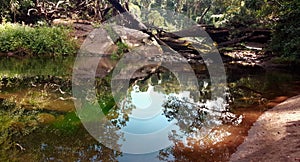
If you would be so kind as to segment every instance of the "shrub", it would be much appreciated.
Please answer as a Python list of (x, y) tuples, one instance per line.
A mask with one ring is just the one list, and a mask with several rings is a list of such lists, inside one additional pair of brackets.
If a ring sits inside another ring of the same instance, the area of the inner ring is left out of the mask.
[(118, 48), (116, 51), (112, 53), (111, 58), (115, 60), (118, 60), (122, 57), (125, 52), (128, 52), (129, 47), (128, 46), (128, 45), (120, 41), (119, 40), (116, 44)]
[(273, 30), (274, 30), (271, 45), (272, 50), (276, 53), (283, 57), (288, 57), (292, 59), (300, 59), (300, 27), (299, 29), (300, 23), (300, 12), (299, 8), (300, 6), (300, 2), (297, 0), (293, 0), (286, 2), (282, 3), (280, 7), (278, 7), (279, 19), (275, 23)]
[(75, 41), (71, 38), (69, 29), (62, 27), (55, 27), (39, 26), (34, 28), (24, 25), (7, 23), (3, 23), (5, 24), (0, 25), (0, 52), (13, 52), (24, 55), (53, 55), (57, 56), (67, 54), (74, 54), (76, 51), (77, 45)]

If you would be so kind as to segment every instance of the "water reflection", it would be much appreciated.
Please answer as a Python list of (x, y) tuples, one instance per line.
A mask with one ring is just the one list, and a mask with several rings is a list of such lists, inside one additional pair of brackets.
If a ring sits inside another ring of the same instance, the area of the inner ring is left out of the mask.
[[(245, 119), (243, 123), (238, 126), (233, 126), (229, 121), (237, 121), (241, 118), (231, 117), (230, 112), (222, 112), (226, 118), (222, 118), (222, 124), (213, 128), (209, 135), (201, 139), (200, 136), (191, 136), (186, 140), (167, 140), (171, 141), (172, 146), (153, 153), (137, 155), (116, 152), (98, 143), (83, 127), (70, 134), (59, 133), (63, 130), (53, 129), (44, 132), (42, 128), (37, 129), (34, 133), (24, 136), (20, 136), (13, 141), (16, 142), (26, 149), (22, 151), (18, 146), (14, 147), (15, 153), (5, 153), (11, 159), (22, 161), (26, 160), (45, 161), (49, 160), (60, 161), (130, 161), (219, 161), (229, 159), (229, 157), (235, 150), (236, 146), (242, 142), (243, 136), (247, 135), (247, 131), (255, 120), (252, 116), (262, 111), (263, 110), (256, 105), (249, 107), (235, 109), (237, 114), (245, 114)], [(274, 75), (275, 74), (245, 78), (235, 82), (238, 86), (243, 85), (264, 92), (263, 97), (269, 98), (266, 94), (276, 95), (276, 96), (284, 94), (296, 95), (292, 90), (299, 89), (298, 82), (293, 82), (300, 79), (293, 75), (285, 73)], [(166, 79), (166, 77), (161, 77), (165, 80), (159, 84), (157, 80), (152, 78), (152, 82), (149, 87), (148, 82), (143, 85), (138, 83), (140, 92), (146, 92), (152, 84), (154, 92), (168, 96), (172, 93), (178, 95), (182, 91), (176, 90), (175, 92), (176, 84)], [(178, 109), (183, 109), (184, 105), (187, 107), (191, 106), (196, 109), (207, 103), (211, 105), (203, 108), (203, 112), (209, 111), (205, 108), (216, 106), (217, 108), (218, 103), (222, 103), (221, 100), (213, 100), (207, 95), (206, 99), (201, 99), (200, 102), (190, 102), (191, 98), (182, 101), (180, 97), (173, 96), (173, 101), (178, 100), (172, 103), (182, 102), (179, 107)], [(120, 123), (120, 128), (124, 128), (129, 127), (131, 123), (135, 123), (131, 113), (135, 109), (131, 106), (131, 110), (122, 113), (115, 111), (117, 115), (122, 115), (125, 117), (111, 116), (110, 120), (117, 119), (127, 119)], [(165, 121), (167, 125), (172, 121), (178, 121), (176, 118), (180, 119), (179, 114), (173, 115), (174, 119), (171, 118), (172, 112), (176, 112), (177, 108), (173, 106), (169, 109), (162, 107), (160, 112), (165, 113), (161, 117), (170, 121)], [(156, 130), (165, 128), (161, 124), (156, 127), (150, 124), (146, 126), (137, 126), (142, 129), (137, 130), (133, 128), (134, 133), (144, 134)], [(235, 105), (238, 105), (237, 100), (240, 96), (244, 97), (254, 96), (247, 90), (244, 91), (236, 91), (240, 94), (235, 96)], [(51, 113), (59, 118), (65, 113), (52, 112)], [(131, 93), (138, 89), (132, 87), (128, 92), (128, 96), (131, 97)], [(142, 102), (140, 107), (145, 109), (149, 102), (145, 102), (143, 106)], [(66, 123), (62, 129), (68, 129), (70, 124)], [(187, 132), (194, 132), (193, 127), (185, 130)], [(199, 128), (204, 129), (200, 125), (194, 124)], [(105, 135), (109, 137), (110, 135), (108, 130)], [(169, 112), (170, 118), (166, 117), (167, 112)], [(202, 89), (206, 83), (201, 83)], [(203, 96), (204, 90), (201, 90), (202, 98)], [(168, 97), (164, 97), (164, 101), (167, 101)], [(105, 85), (102, 81), (101, 88)], [(227, 107), (226, 102), (223, 106)], [(91, 116), (88, 117), (92, 121)], [(231, 88), (232, 91), (236, 89)], [(184, 130), (179, 131), (184, 132)]]
[(36, 58), (26, 58), (22, 59), (10, 58), (0, 58), (0, 77), (10, 77), (31, 76), (42, 76), (40, 75), (49, 76), (47, 75), (54, 76), (70, 76), (72, 73), (72, 68), (74, 61), (74, 57), (57, 57), (53, 58), (43, 57), (38, 57)]
[[(117, 134), (123, 133), (123, 139), (117, 140), (121, 148), (120, 150), (126, 150), (132, 152), (148, 153), (159, 150), (172, 147), (174, 148), (180, 146), (182, 148), (186, 147), (191, 148), (199, 147), (203, 148), (207, 146), (208, 140), (213, 145), (223, 140), (223, 138), (230, 135), (230, 133), (224, 130), (216, 129), (217, 127), (228, 123), (236, 125), (240, 124), (242, 121), (242, 117), (229, 112), (228, 103), (223, 98), (209, 99), (203, 99), (199, 101), (195, 101), (191, 96), (191, 92), (187, 91), (181, 91), (174, 93), (167, 93), (164, 91), (164, 87), (159, 84), (154, 85), (148, 84), (148, 85), (145, 91), (141, 91), (139, 85), (135, 84), (129, 90), (126, 97), (121, 101), (119, 109), (115, 109), (108, 114), (122, 114), (112, 121), (115, 123), (118, 121), (126, 121), (125, 123), (116, 125), (120, 126)], [(202, 85), (207, 86), (208, 82)], [(126, 119), (122, 118), (126, 115)]]
[[(26, 149), (18, 154), (18, 156), (14, 157), (15, 161), (73, 161), (118, 161), (117, 158), (123, 155), (122, 153), (112, 150), (106, 147), (99, 143), (86, 132), (84, 128), (80, 128), (76, 133), (72, 134), (62, 134), (52, 129), (44, 128), (36, 131), (34, 136), (26, 136), (20, 141)], [(52, 135), (50, 138), (44, 134)]]

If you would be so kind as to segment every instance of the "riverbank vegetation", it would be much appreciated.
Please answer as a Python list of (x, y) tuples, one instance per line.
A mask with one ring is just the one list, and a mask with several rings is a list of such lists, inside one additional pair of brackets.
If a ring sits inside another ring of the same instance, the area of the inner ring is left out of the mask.
[[(235, 30), (227, 37), (235, 37), (246, 34), (243, 29), (254, 30), (258, 28), (263, 29), (269, 29), (272, 33), (271, 40), (268, 41), (269, 46), (268, 50), (270, 50), (277, 56), (291, 60), (299, 59), (299, 39), (300, 34), (299, 27), (299, 13), (300, 2), (296, 0), (287, 1), (283, 0), (270, 1), (262, 0), (230, 0), (225, 2), (218, 0), (182, 0), (142, 1), (135, 0), (131, 1), (121, 1), (120, 3), (128, 10), (133, 12), (137, 16), (142, 16), (140, 9), (147, 9), (149, 10), (159, 8), (179, 12), (193, 19), (200, 24), (212, 25), (218, 28), (223, 27)], [(3, 22), (10, 22), (30, 24), (35, 24), (42, 22), (49, 25), (56, 19), (70, 19), (76, 21), (83, 21), (98, 24), (118, 14), (118, 10), (114, 8), (115, 5), (114, 0), (100, 1), (93, 0), (89, 1), (63, 1), (53, 0), (45, 1), (21, 0), (15, 0), (11, 1), (3, 1), (0, 10), (1, 16), (0, 21), (5, 24), (1, 24), (1, 40), (1, 52), (13, 52), (20, 51), (36, 55), (43, 54), (51, 54), (58, 55), (74, 53), (76, 49), (73, 42), (69, 40), (68, 30), (57, 27), (37, 27), (34, 29), (27, 26), (7, 24)], [(244, 43), (242, 40), (237, 43)]]
[(74, 39), (71, 38), (70, 34), (70, 30), (65, 27), (60, 27), (56, 26), (52, 27), (42, 26), (31, 27), (27, 25), (23, 25), (14, 23), (2, 23), (0, 26), (0, 40), (1, 38), (0, 47), (0, 54), (3, 55), (7, 54), (9, 56), (53, 56), (73, 55), (76, 53), (77, 45)]

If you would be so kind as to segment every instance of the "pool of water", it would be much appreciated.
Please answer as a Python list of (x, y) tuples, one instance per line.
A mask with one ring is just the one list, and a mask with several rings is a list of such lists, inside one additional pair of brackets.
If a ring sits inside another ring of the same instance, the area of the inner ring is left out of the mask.
[[(94, 124), (98, 119), (92, 110), (89, 117), (83, 120), (84, 116), (76, 114), (73, 101), (77, 102), (71, 93), (71, 85), (70, 80), (74, 58), (64, 58), (50, 61), (32, 60), (0, 60), (2, 66), (0, 71), (1, 79), (0, 93), (1, 115), (1, 138), (6, 140), (0, 140), (1, 147), (0, 158), (4, 160), (29, 161), (172, 161), (227, 161), (238, 145), (241, 144), (251, 126), (262, 113), (288, 97), (299, 94), (300, 90), (300, 75), (286, 70), (278, 69), (253, 73), (245, 73), (236, 75), (232, 72), (228, 73), (227, 85), (219, 85), (227, 88), (223, 98), (211, 98), (210, 85), (206, 74), (201, 73), (203, 66), (194, 66), (199, 82), (200, 99), (195, 97), (193, 91), (186, 91), (180, 90), (176, 77), (166, 70), (159, 76), (152, 76), (149, 80), (133, 83), (126, 93), (120, 97), (116, 105), (110, 90), (110, 78), (106, 77), (95, 81), (97, 97), (95, 103), (117, 130), (112, 133), (109, 127), (102, 129), (104, 138), (115, 137), (114, 143), (120, 145), (119, 151), (115, 151), (100, 143), (87, 130), (85, 124)], [(139, 136), (148, 134), (152, 136)], [(132, 154), (136, 152), (141, 154)]]

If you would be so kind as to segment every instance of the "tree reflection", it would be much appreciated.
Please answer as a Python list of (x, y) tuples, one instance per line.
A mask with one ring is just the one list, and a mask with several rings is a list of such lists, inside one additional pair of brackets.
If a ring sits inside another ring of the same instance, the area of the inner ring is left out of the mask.
[(37, 131), (33, 134), (28, 136), (23, 137), (19, 140), (22, 145), (26, 148), (22, 153), (12, 159), (14, 161), (117, 161), (117, 158), (123, 154), (121, 153), (106, 147), (97, 141), (85, 131), (85, 130), (82, 126), (76, 133), (68, 134), (61, 134), (58, 130), (52, 129), (46, 127)]
[(229, 111), (228, 102), (222, 98), (218, 98), (214, 100), (210, 100), (208, 99), (196, 102), (189, 97), (181, 97), (174, 95), (176, 96), (169, 96), (163, 106), (164, 110), (164, 114), (170, 121), (175, 120), (179, 128), (179, 130), (172, 131), (168, 138), (174, 143), (174, 146), (160, 151), (159, 155), (159, 159), (168, 161), (171, 159), (176, 159), (176, 161), (205, 161), (220, 158), (216, 156), (225, 157), (229, 158), (229, 152), (227, 148), (223, 146), (220, 146), (223, 139), (230, 135), (230, 133), (220, 127), (224, 124), (238, 125), (242, 120), (242, 116), (237, 116)]

